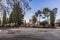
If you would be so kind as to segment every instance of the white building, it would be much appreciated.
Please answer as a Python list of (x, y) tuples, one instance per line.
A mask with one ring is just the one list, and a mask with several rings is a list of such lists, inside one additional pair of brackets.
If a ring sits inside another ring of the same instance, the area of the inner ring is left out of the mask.
[(55, 26), (60, 26), (60, 19), (59, 19), (55, 21)]

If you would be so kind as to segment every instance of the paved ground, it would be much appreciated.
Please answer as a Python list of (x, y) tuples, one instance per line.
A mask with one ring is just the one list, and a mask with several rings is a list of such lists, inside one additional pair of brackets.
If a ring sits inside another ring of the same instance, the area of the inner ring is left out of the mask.
[(1, 30), (0, 31), (0, 40), (60, 40), (60, 29), (48, 29), (36, 28), (13, 28), (15, 29), (11, 28), (13, 29)]

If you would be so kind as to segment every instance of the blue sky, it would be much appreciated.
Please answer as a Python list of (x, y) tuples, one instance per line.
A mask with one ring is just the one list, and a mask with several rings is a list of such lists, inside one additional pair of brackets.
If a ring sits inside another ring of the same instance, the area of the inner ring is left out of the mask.
[(31, 0), (33, 1), (29, 3), (29, 4), (31, 8), (31, 10), (26, 12), (26, 14), (24, 18), (28, 23), (29, 18), (30, 20), (33, 14), (34, 15), (37, 10), (41, 10), (42, 12), (43, 8), (49, 7), (48, 8), (52, 10), (54, 8), (58, 8), (58, 13), (57, 11), (56, 19), (59, 19), (60, 17), (60, 0)]

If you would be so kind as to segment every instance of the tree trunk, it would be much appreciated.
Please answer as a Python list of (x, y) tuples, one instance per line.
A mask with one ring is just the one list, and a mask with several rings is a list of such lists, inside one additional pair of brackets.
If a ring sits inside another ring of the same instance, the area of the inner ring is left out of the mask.
[(38, 27), (40, 27), (40, 14), (39, 16)]
[(47, 17), (47, 25), (49, 28), (49, 17)]
[(50, 24), (52, 28), (56, 28), (53, 26), (55, 26), (54, 21), (55, 23), (55, 17), (53, 11), (50, 15)]

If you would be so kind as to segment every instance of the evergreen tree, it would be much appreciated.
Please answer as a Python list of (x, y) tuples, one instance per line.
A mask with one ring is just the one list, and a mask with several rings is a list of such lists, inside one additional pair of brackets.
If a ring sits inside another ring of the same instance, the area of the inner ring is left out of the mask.
[(6, 23), (6, 10), (3, 10), (3, 27)]
[(57, 12), (57, 8), (55, 8), (51, 11), (50, 16), (50, 24), (53, 29), (55, 25), (56, 14)]
[(10, 16), (10, 22), (13, 23), (18, 24), (16, 25), (21, 25), (23, 23), (23, 19), (24, 15), (22, 13), (22, 9), (19, 4), (19, 2), (14, 4), (14, 8)]

